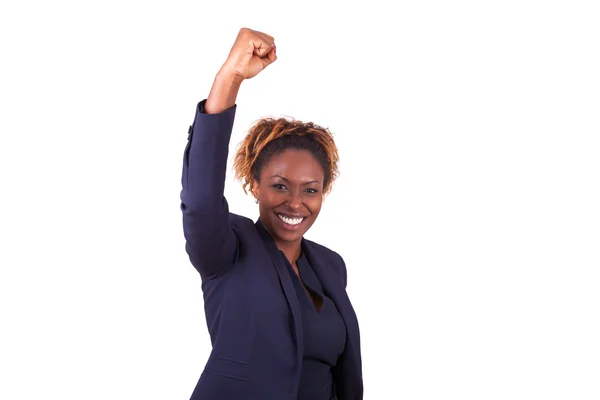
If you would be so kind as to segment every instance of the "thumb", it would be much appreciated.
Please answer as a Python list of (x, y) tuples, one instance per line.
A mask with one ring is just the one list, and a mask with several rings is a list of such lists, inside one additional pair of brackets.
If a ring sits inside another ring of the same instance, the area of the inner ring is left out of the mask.
[(251, 41), (251, 43), (254, 48), (254, 54), (256, 55), (260, 58), (265, 58), (268, 54), (274, 47), (269, 46), (268, 44), (262, 41)]
[(244, 54), (244, 59), (250, 59), (254, 55), (255, 47), (253, 43), (251, 41), (246, 48), (243, 54)]

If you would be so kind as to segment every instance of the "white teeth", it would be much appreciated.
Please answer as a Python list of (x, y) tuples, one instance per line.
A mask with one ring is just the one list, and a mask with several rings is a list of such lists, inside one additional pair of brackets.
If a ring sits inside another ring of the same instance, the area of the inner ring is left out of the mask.
[(278, 214), (279, 218), (287, 224), (292, 225), (296, 225), (300, 224), (303, 220), (303, 218), (289, 218), (282, 215)]

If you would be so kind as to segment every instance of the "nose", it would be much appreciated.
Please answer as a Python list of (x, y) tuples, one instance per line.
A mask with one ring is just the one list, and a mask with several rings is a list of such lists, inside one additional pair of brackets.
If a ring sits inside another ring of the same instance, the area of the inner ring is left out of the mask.
[(288, 200), (288, 204), (291, 209), (295, 211), (299, 210), (300, 209), (302, 205), (302, 201), (300, 193), (297, 191), (290, 191), (290, 196)]

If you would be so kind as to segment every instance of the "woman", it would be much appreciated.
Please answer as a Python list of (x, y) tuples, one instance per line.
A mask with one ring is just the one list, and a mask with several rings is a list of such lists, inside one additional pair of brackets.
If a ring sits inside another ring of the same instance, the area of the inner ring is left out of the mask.
[(329, 131), (315, 124), (281, 119), (262, 119), (251, 129), (235, 156), (236, 176), (244, 181), (244, 191), (249, 188), (259, 206), (260, 216), (256, 224), (244, 217), (230, 213), (223, 195), (229, 143), (236, 108), (235, 101), (241, 82), (253, 77), (277, 59), (273, 36), (243, 27), (239, 33), (227, 59), (216, 76), (208, 98), (199, 103), (184, 155), (181, 198), (186, 249), (192, 263), (201, 275), (206, 317), (213, 349), (191, 398), (195, 400), (296, 399), (324, 400), (329, 399), (363, 399), (359, 330), (356, 317), (346, 292), (346, 266), (338, 254), (302, 237), (318, 217), (324, 195), (329, 191), (337, 173), (337, 150)]

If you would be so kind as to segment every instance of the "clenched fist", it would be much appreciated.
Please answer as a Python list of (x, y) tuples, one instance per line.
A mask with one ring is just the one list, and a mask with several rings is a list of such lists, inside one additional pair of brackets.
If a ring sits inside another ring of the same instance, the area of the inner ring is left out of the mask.
[(273, 37), (267, 34), (247, 28), (241, 28), (226, 60), (221, 68), (221, 72), (230, 75), (240, 82), (245, 79), (249, 79), (255, 76), (277, 59), (276, 52), (276, 48)]
[(218, 72), (204, 107), (204, 112), (210, 114), (220, 113), (234, 106), (239, 88), (244, 80), (252, 78), (277, 59), (274, 38), (264, 33), (246, 28), (241, 28), (226, 60)]

